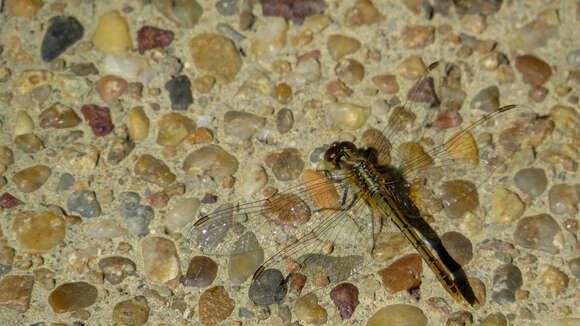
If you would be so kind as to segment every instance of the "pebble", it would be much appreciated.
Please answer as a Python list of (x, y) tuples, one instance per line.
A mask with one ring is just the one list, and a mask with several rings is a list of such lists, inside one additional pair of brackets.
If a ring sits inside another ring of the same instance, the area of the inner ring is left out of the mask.
[(48, 166), (42, 165), (38, 165), (23, 169), (18, 172), (12, 177), (12, 181), (19, 191), (26, 193), (34, 192), (38, 189), (47, 181), (51, 174), (51, 170)]
[(580, 257), (576, 257), (568, 261), (568, 265), (572, 274), (575, 278), (580, 278)]
[(311, 0), (309, 1), (296, 2), (280, 1), (260, 1), (262, 8), (262, 14), (267, 17), (270, 16), (282, 17), (293, 22), (294, 24), (303, 25), (304, 20), (311, 16), (323, 13), (328, 6), (324, 0)]
[(225, 16), (229, 16), (236, 15), (238, 12), (238, 0), (219, 0), (215, 5), (216, 8), (219, 14)]
[(112, 317), (112, 321), (113, 325), (136, 326), (141, 326), (146, 324), (148, 320), (149, 316), (150, 310), (147, 300), (144, 296), (136, 296), (136, 297), (126, 300), (120, 302), (116, 304), (113, 310)]
[(558, 223), (548, 214), (541, 214), (539, 215), (525, 217), (519, 220), (514, 233), (514, 239), (518, 245), (526, 248), (545, 251), (553, 254), (558, 253), (560, 249), (555, 244), (556, 237), (559, 235), (561, 230)]
[(544, 100), (548, 94), (549, 90), (546, 88), (542, 86), (535, 86), (531, 87), (528, 93), (528, 96), (537, 103), (540, 103), (544, 101)]
[(122, 78), (112, 75), (106, 75), (97, 81), (95, 85), (97, 92), (103, 101), (108, 102), (112, 102), (116, 100), (127, 90), (128, 86), (128, 82)]
[(218, 82), (226, 84), (232, 82), (241, 68), (242, 62), (237, 51), (232, 43), (232, 41), (220, 35), (214, 34), (199, 34), (192, 39), (189, 44), (194, 63), (197, 69), (204, 71), (215, 77)]
[(331, 120), (340, 128), (347, 130), (355, 130), (360, 128), (365, 124), (367, 120), (370, 115), (370, 109), (367, 107), (349, 103), (339, 102), (329, 103), (326, 107), (327, 112)]
[(287, 284), (283, 275), (279, 270), (271, 269), (266, 269), (254, 280), (252, 282), (249, 289), (248, 295), (251, 301), (257, 305), (262, 306), (269, 306), (276, 303), (280, 303), (285, 297), (288, 291)]
[(4, 209), (8, 209), (16, 207), (21, 205), (25, 203), (23, 202), (12, 195), (6, 192), (0, 196), (0, 207)]
[(148, 154), (145, 154), (140, 156), (136, 163), (135, 162), (134, 171), (135, 175), (147, 182), (155, 184), (161, 187), (168, 186), (176, 180), (176, 176), (171, 171), (167, 165), (161, 160), (154, 157)]
[(126, 234), (126, 230), (122, 229), (117, 223), (111, 220), (101, 220), (96, 223), (89, 226), (87, 230), (87, 234), (92, 238), (99, 239), (112, 239), (118, 237), (124, 236)]
[(18, 111), (16, 115), (15, 120), (13, 131), (13, 136), (18, 136), (28, 134), (34, 131), (34, 123), (31, 117), (24, 111)]
[(141, 252), (143, 257), (144, 267), (144, 271), (148, 279), (153, 282), (166, 285), (172, 289), (178, 285), (181, 275), (180, 263), (174, 243), (170, 239), (159, 237), (147, 237), (141, 243)]
[(144, 26), (137, 31), (137, 35), (138, 49), (140, 54), (144, 54), (146, 51), (157, 48), (164, 49), (174, 40), (174, 35), (173, 31), (160, 29), (152, 26)]
[(522, 74), (523, 81), (533, 86), (541, 86), (551, 78), (552, 72), (550, 65), (541, 59), (535, 56), (531, 55), (523, 55), (516, 57), (515, 64), (516, 69)]
[(98, 265), (101, 271), (103, 272), (105, 280), (106, 280), (113, 285), (117, 285), (121, 283), (126, 277), (136, 275), (137, 268), (135, 263), (130, 259), (125, 257), (119, 256), (113, 256), (109, 257), (105, 257), (99, 260)]
[(401, 232), (379, 232), (375, 241), (375, 246), (372, 252), (372, 256), (375, 261), (381, 262), (385, 262), (390, 260), (394, 258), (401, 252), (410, 246), (408, 240), (403, 236)]
[(409, 90), (407, 94), (407, 99), (411, 101), (422, 103), (430, 103), (431, 107), (436, 106), (440, 103), (435, 90), (433, 78), (429, 76), (429, 77), (422, 79), (418, 80)]
[(55, 313), (61, 313), (77, 311), (90, 306), (96, 302), (98, 296), (98, 292), (96, 287), (86, 282), (73, 282), (69, 283), (65, 283), (60, 285), (49, 294), (48, 302)]
[(240, 180), (236, 187), (237, 191), (245, 198), (254, 197), (268, 182), (268, 176), (262, 165), (253, 164), (245, 168), (245, 173), (240, 176)]
[(448, 326), (469, 326), (473, 325), (473, 314), (469, 312), (464, 310), (462, 310), (451, 313), (448, 318), (445, 325)]
[(421, 283), (422, 271), (422, 262), (421, 257), (417, 254), (409, 254), (398, 259), (387, 267), (378, 271), (377, 274), (381, 277), (384, 288), (391, 293), (395, 293), (404, 290), (411, 290), (419, 287)]
[(55, 59), (82, 38), (84, 34), (84, 28), (76, 18), (72, 16), (57, 16), (50, 19), (49, 24), (43, 39), (41, 47), (41, 56), (44, 62), (49, 62)]
[(185, 158), (182, 166), (185, 173), (188, 174), (202, 175), (202, 174), (214, 177), (223, 177), (232, 175), (238, 170), (238, 162), (236, 158), (217, 145), (210, 144), (199, 149), (191, 153)]
[(257, 115), (245, 112), (239, 111), (227, 111), (224, 116), (224, 125), (225, 133), (232, 136), (236, 137), (240, 140), (248, 140), (265, 127), (266, 123), (266, 119)]
[[(57, 75), (56, 80), (58, 86), (64, 97), (70, 99), (74, 99), (83, 97), (87, 95), (92, 89), (92, 85), (86, 78), (77, 76), (70, 74), (65, 73)], [(42, 88), (38, 88), (31, 93), (35, 93), (36, 90)], [(46, 86), (42, 86), (43, 88)]]
[(399, 75), (406, 79), (414, 80), (424, 75), (426, 71), (426, 67), (421, 57), (415, 56), (410, 56), (402, 61), (397, 67), (396, 71), (398, 76)]
[(226, 24), (221, 23), (216, 26), (216, 30), (221, 34), (226, 37), (228, 37), (238, 44), (245, 40), (246, 36), (236, 31), (234, 28), (227, 24)]
[(309, 221), (312, 214), (310, 208), (298, 195), (290, 193), (278, 193), (269, 198), (261, 214), (273, 222), (279, 225), (290, 226), (295, 228)]
[(500, 95), (499, 88), (495, 85), (483, 89), (478, 92), (474, 97), (471, 102), (471, 107), (477, 109), (481, 110), (485, 112), (492, 112), (497, 110), (500, 106), (499, 99)]
[(191, 83), (189, 79), (186, 75), (182, 75), (173, 78), (165, 84), (165, 88), (169, 93), (171, 104), (171, 108), (174, 110), (187, 110), (190, 105), (194, 102), (191, 90)]
[(193, 198), (183, 198), (178, 201), (172, 205), (172, 207), (164, 216), (163, 220), (166, 227), (170, 232), (178, 232), (193, 219), (197, 217), (201, 203), (199, 199)]
[(154, 0), (153, 5), (170, 20), (171, 20), (181, 27), (190, 28), (197, 25), (203, 13), (203, 9), (196, 0)]
[(298, 149), (294, 148), (287, 148), (279, 152), (273, 152), (268, 154), (265, 159), (266, 165), (273, 170), (272, 172), (278, 181), (288, 181), (297, 179), (304, 169), (305, 163)]
[(149, 133), (150, 121), (146, 114), (141, 106), (137, 106), (132, 108), (128, 115), (127, 124), (129, 135), (133, 141), (141, 141), (147, 138)]
[(131, 192), (124, 192), (120, 196), (121, 203), (119, 207), (121, 215), (125, 217), (125, 222), (130, 231), (139, 236), (144, 236), (149, 234), (149, 225), (155, 216), (153, 209), (149, 206), (139, 204), (140, 198), (138, 194)]
[(278, 103), (283, 104), (288, 104), (292, 99), (292, 87), (285, 83), (281, 83), (276, 86), (276, 87), (274, 96)]
[(34, 277), (27, 275), (6, 275), (0, 281), (0, 306), (14, 310), (20, 313), (24, 313), (29, 309), (34, 282)]
[(473, 247), (472, 243), (469, 239), (459, 232), (452, 231), (444, 233), (441, 237), (441, 241), (443, 245), (453, 259), (461, 266), (465, 266), (472, 260), (473, 256)]
[(344, 57), (348, 55), (352, 54), (356, 52), (360, 49), (361, 45), (360, 41), (355, 38), (339, 34), (334, 34), (328, 37), (327, 44), (327, 49), (330, 56), (336, 61), (338, 61)]
[(72, 128), (78, 126), (82, 121), (75, 111), (72, 109), (68, 109), (60, 110), (54, 106), (50, 106), (50, 107), (42, 111), (39, 116), (39, 126), (42, 128), (52, 128), (61, 129)]
[(159, 122), (159, 131), (157, 139), (157, 144), (164, 146), (176, 147), (184, 141), (196, 128), (195, 122), (181, 114), (177, 113), (168, 113), (161, 118)]
[(314, 59), (312, 59), (305, 61), (300, 61), (294, 72), (289, 74), (288, 78), (288, 82), (292, 87), (297, 88), (301, 88), (316, 82), (320, 80), (322, 76), (320, 62)]
[(14, 163), (14, 158), (12, 150), (9, 147), (5, 146), (0, 146), (0, 164), (4, 165), (6, 168)]
[(190, 260), (188, 268), (186, 274), (182, 277), (181, 281), (184, 287), (190, 286), (203, 288), (208, 286), (212, 284), (215, 279), (217, 275), (218, 269), (218, 265), (211, 258), (203, 256), (195, 256)]
[(294, 124), (294, 118), (292, 110), (291, 110), (287, 108), (282, 108), (284, 109), (279, 110), (276, 116), (276, 126), (279, 133), (283, 134), (289, 132), (292, 128)]
[(385, 74), (381, 75), (378, 75), (372, 78), (372, 81), (377, 88), (382, 92), (386, 94), (392, 95), (398, 93), (400, 87), (395, 75), (389, 74)]
[(78, 213), (83, 217), (88, 218), (97, 217), (101, 215), (101, 206), (97, 200), (95, 192), (90, 190), (79, 190), (70, 195), (67, 200), (67, 209), (72, 213)]
[(357, 287), (350, 283), (340, 283), (330, 291), (330, 296), (332, 300), (339, 310), (342, 319), (350, 319), (359, 303), (358, 297), (359, 291)]
[(282, 18), (274, 18), (266, 20), (260, 27), (254, 38), (250, 42), (250, 50), (252, 54), (258, 58), (265, 58), (273, 56), (282, 48), (284, 48), (287, 40), (288, 24), (286, 20)]
[(519, 268), (512, 264), (506, 264), (499, 267), (494, 271), (492, 291), (492, 300), (501, 305), (507, 305), (513, 303), (515, 300), (515, 291), (521, 287), (523, 283), (522, 274)]
[(327, 83), (327, 93), (335, 97), (349, 97), (353, 94), (353, 90), (345, 85), (345, 83), (340, 80), (336, 79)]
[(352, 28), (358, 26), (365, 25), (369, 25), (378, 23), (384, 18), (378, 10), (370, 0), (357, 0), (353, 6), (348, 8), (345, 17), (345, 23), (346, 27)]
[(547, 289), (551, 296), (556, 297), (560, 296), (568, 287), (569, 283), (569, 278), (566, 274), (555, 267), (550, 265), (544, 271), (540, 277), (543, 286)]
[(248, 279), (260, 266), (264, 261), (264, 251), (253, 232), (245, 232), (232, 246), (228, 267), (228, 274), (231, 282), (238, 284), (242, 283)]
[(116, 165), (128, 156), (131, 151), (135, 148), (135, 144), (132, 140), (127, 137), (116, 137), (111, 139), (109, 143), (108, 149), (109, 149), (107, 157), (107, 162), (112, 165)]
[(339, 79), (347, 85), (352, 86), (359, 84), (363, 80), (365, 73), (364, 67), (361, 63), (356, 60), (352, 59), (341, 59), (335, 67), (335, 73)]
[(311, 293), (296, 300), (293, 310), (295, 314), (297, 319), (307, 324), (320, 325), (326, 324), (327, 320), (327, 312), (322, 306), (318, 304), (318, 299), (314, 293)]
[(493, 313), (485, 317), (481, 323), (480, 322), (479, 326), (508, 326), (508, 320), (502, 313), (498, 312), (497, 313)]
[(149, 67), (147, 62), (143, 57), (131, 55), (124, 53), (113, 53), (105, 56), (105, 57), (101, 66), (103, 74), (115, 75), (130, 80), (140, 79), (141, 82), (147, 81), (146, 75), (151, 73), (151, 68)]
[(133, 46), (128, 23), (118, 10), (111, 10), (100, 15), (98, 19), (96, 28), (92, 38), (93, 45), (99, 50), (106, 53), (117, 52), (125, 52)]
[(6, 6), (11, 10), (12, 15), (19, 17), (25, 17), (29, 19), (34, 19), (38, 11), (42, 8), (44, 2), (36, 0), (16, 0), (12, 1), (10, 0), (5, 2)]
[(45, 70), (26, 70), (16, 76), (12, 79), (12, 89), (15, 95), (21, 95), (30, 93), (33, 90), (39, 87), (46, 85), (50, 85), (53, 81), (54, 76), (52, 72)]
[(580, 47), (579, 49), (575, 49), (569, 52), (567, 56), (567, 63), (575, 67), (580, 67)]
[(301, 272), (311, 279), (315, 280), (327, 277), (331, 283), (340, 282), (344, 281), (354, 273), (355, 269), (359, 267), (363, 262), (363, 257), (358, 255), (352, 255), (340, 257), (320, 254), (307, 254), (297, 258), (302, 267)]
[(42, 140), (35, 135), (31, 134), (26, 134), (24, 135), (19, 135), (14, 139), (14, 143), (19, 150), (25, 153), (30, 154), (36, 153), (41, 150), (44, 146)]
[(445, 209), (447, 216), (452, 219), (458, 219), (463, 217), (467, 213), (473, 210), (479, 206), (479, 202), (477, 190), (474, 184), (466, 180), (452, 180), (444, 183), (441, 187), (442, 194), (441, 196), (441, 200)]
[(401, 33), (401, 38), (405, 47), (408, 49), (421, 49), (432, 44), (434, 41), (435, 34), (434, 36), (435, 29), (431, 26), (415, 25), (406, 25)]
[(81, 112), (91, 128), (95, 136), (100, 137), (104, 136), (112, 132), (114, 126), (111, 120), (110, 111), (108, 107), (101, 107), (95, 104), (90, 104), (86, 105), (82, 105)]
[(204, 291), (199, 298), (199, 319), (202, 325), (207, 326), (214, 326), (229, 317), (233, 311), (235, 306), (235, 301), (230, 298), (229, 295), (223, 286), (217, 286)]
[(379, 309), (368, 321), (366, 325), (369, 326), (427, 326), (428, 320), (423, 311), (419, 308), (415, 306), (406, 304), (393, 304)]
[(333, 183), (328, 182), (324, 174), (324, 173), (308, 169), (302, 173), (301, 178), (303, 184), (306, 185), (309, 197), (317, 210), (322, 210), (323, 213), (327, 215), (331, 215), (336, 212), (331, 208), (338, 209), (340, 206), (340, 197)]
[(71, 63), (70, 68), (69, 68), (71, 72), (78, 76), (82, 76), (97, 75), (99, 72), (96, 66), (92, 62), (84, 63), (80, 62), (82, 63)]
[(511, 224), (522, 216), (526, 208), (523, 202), (516, 193), (502, 187), (495, 187), (492, 200), (492, 209), (495, 222), (501, 224)]
[(546, 190), (548, 181), (545, 173), (543, 169), (539, 168), (525, 168), (518, 171), (514, 176), (514, 182), (519, 189), (519, 190), (523, 192), (530, 197), (535, 198), (542, 194)]
[[(197, 248), (203, 252), (208, 251), (212, 253), (215, 252), (216, 248), (222, 244), (224, 239), (228, 234), (229, 230), (234, 226), (233, 217), (233, 205), (230, 203), (221, 205), (211, 213), (210, 215), (215, 217), (206, 221), (203, 225), (198, 228), (193, 229), (194, 233), (189, 236), (195, 243)], [(202, 232), (194, 232), (199, 230)]]
[(70, 146), (66, 147), (62, 152), (61, 161), (63, 165), (72, 170), (77, 170), (92, 172), (97, 165), (98, 160), (100, 156), (100, 153), (97, 147), (89, 144), (75, 143)]
[(580, 188), (574, 185), (562, 184), (558, 184), (552, 186), (548, 193), (549, 206), (551, 213), (556, 214), (565, 214), (571, 216), (576, 216), (578, 213), (578, 205), (580, 197)]

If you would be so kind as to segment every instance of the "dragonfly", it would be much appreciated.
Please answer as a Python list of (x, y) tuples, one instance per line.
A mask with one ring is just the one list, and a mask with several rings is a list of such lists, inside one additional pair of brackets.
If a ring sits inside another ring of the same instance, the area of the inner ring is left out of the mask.
[[(264, 248), (273, 248), (273, 253), (263, 262), (255, 263), (252, 282), (256, 282), (267, 269), (284, 265), (290, 274), (309, 264), (309, 251), (332, 251), (333, 246), (341, 244), (343, 238), (362, 233), (351, 227), (363, 224), (360, 212), (365, 209), (371, 214), (371, 237), (361, 237), (371, 240), (371, 253), (375, 245), (375, 233), (389, 219), (400, 231), (424, 261), (449, 295), (456, 301), (465, 306), (472, 306), (479, 303), (467, 281), (465, 273), (444, 248), (437, 234), (423, 218), (438, 211), (426, 213), (426, 208), (419, 204), (417, 195), (435, 170), (436, 179), (443, 179), (441, 175), (463, 176), (475, 171), (493, 172), (493, 164), (480, 164), (482, 159), (488, 163), (498, 158), (479, 148), (473, 133), (485, 130), (489, 124), (511, 121), (513, 114), (520, 106), (508, 105), (482, 115), (469, 125), (453, 132), (451, 136), (438, 142), (425, 135), (429, 130), (437, 133), (428, 121), (413, 133), (406, 132), (407, 136), (416, 138), (431, 147), (425, 150), (422, 143), (414, 141), (402, 142), (398, 148), (391, 144), (403, 130), (404, 123), (408, 116), (394, 109), (386, 128), (368, 147), (357, 147), (352, 141), (335, 141), (325, 150), (322, 167), (316, 170), (315, 177), (304, 179), (295, 186), (281, 191), (274, 191), (264, 199), (243, 204), (231, 205), (201, 217), (191, 226), (189, 238), (199, 250), (208, 254), (228, 255), (235, 251), (233, 243), (242, 240), (248, 230), (258, 234), (261, 240), (271, 243)], [(462, 196), (441, 202), (440, 210), (450, 209), (471, 195), (469, 191)], [(427, 75), (438, 66), (437, 62), (428, 67), (426, 74), (416, 85), (427, 80)], [(355, 248), (360, 247), (360, 240), (354, 240)], [(425, 120), (429, 121), (433, 114), (426, 114)], [(408, 102), (399, 108), (407, 110)], [(487, 148), (492, 152), (493, 146), (487, 144)], [(398, 158), (398, 162), (391, 161), (391, 157)], [(377, 219), (379, 228), (374, 226)], [(317, 214), (316, 219), (310, 217)]]

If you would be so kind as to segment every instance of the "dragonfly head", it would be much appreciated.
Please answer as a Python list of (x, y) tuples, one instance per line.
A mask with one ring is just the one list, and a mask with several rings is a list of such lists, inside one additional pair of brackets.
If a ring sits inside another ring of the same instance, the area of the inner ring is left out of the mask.
[(326, 150), (324, 158), (327, 163), (336, 168), (340, 168), (342, 163), (346, 161), (351, 160), (357, 155), (357, 148), (352, 142), (344, 141), (342, 142), (336, 142), (330, 145), (330, 147)]

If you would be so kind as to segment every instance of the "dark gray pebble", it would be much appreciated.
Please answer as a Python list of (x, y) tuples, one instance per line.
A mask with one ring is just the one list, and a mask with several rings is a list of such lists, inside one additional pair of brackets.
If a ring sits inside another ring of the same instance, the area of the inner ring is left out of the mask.
[(81, 190), (75, 192), (68, 198), (67, 203), (67, 208), (70, 212), (74, 212), (79, 214), (83, 217), (89, 218), (96, 217), (101, 215), (101, 208), (99, 203), (94, 192), (90, 190)]
[(84, 28), (76, 18), (72, 16), (55, 16), (49, 22), (49, 27), (48, 27), (41, 46), (41, 55), (44, 62), (49, 62), (56, 58), (63, 53), (71, 46), (83, 37), (84, 33)]
[(170, 80), (165, 84), (165, 88), (169, 93), (171, 104), (171, 108), (174, 110), (186, 110), (194, 102), (191, 89), (191, 83), (188, 77), (184, 75), (180, 75)]
[(263, 306), (268, 306), (272, 304), (281, 302), (285, 298), (288, 289), (284, 278), (282, 274), (279, 270), (271, 269), (266, 269), (251, 283), (249, 291), (249, 297), (256, 305)]
[(494, 272), (493, 280), (492, 297), (493, 301), (501, 305), (506, 304), (512, 304), (515, 300), (515, 291), (522, 286), (523, 282), (522, 274), (519, 268), (512, 264), (506, 264), (497, 268)]

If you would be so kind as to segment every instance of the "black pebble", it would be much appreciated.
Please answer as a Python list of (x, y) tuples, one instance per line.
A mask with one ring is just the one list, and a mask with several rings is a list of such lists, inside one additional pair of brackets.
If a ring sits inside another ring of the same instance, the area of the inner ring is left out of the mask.
[(84, 28), (74, 16), (57, 16), (50, 19), (50, 24), (44, 37), (41, 48), (41, 55), (44, 62), (49, 62), (56, 58), (84, 36)]
[(268, 306), (272, 304), (281, 302), (285, 297), (287, 293), (287, 287), (286, 282), (281, 272), (275, 269), (265, 269), (252, 283), (249, 290), (249, 297), (256, 305), (263, 306)]
[(182, 75), (174, 78), (167, 82), (164, 88), (169, 92), (171, 104), (171, 108), (174, 110), (186, 110), (193, 103), (193, 99), (191, 89), (191, 83), (188, 77), (184, 75)]

